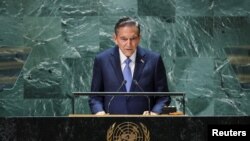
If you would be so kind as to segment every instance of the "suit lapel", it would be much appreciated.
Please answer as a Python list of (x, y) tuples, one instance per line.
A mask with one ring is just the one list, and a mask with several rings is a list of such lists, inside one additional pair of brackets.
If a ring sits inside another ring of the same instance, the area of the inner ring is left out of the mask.
[[(146, 63), (144, 59), (145, 53), (139, 46), (137, 49), (137, 51), (135, 65), (134, 75), (133, 76), (133, 80), (139, 81), (140, 79), (140, 77), (142, 73), (144, 66), (145, 62)], [(131, 91), (135, 91), (133, 90), (136, 88), (136, 84), (135, 86), (134, 81), (131, 86)]]
[(119, 82), (122, 83), (123, 79), (123, 76), (121, 68), (119, 53), (118, 47), (116, 46), (115, 46), (112, 53), (111, 54), (110, 58), (109, 58), (111, 63), (116, 76), (117, 77)]

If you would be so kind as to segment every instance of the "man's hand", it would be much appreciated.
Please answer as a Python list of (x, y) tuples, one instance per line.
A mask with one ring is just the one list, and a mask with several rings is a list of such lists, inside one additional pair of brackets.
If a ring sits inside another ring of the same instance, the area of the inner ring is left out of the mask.
[(159, 115), (159, 114), (151, 111), (149, 112), (150, 111), (145, 111), (144, 110), (143, 115)]
[(99, 111), (101, 112), (98, 112), (94, 115), (105, 115), (107, 114), (103, 111)]

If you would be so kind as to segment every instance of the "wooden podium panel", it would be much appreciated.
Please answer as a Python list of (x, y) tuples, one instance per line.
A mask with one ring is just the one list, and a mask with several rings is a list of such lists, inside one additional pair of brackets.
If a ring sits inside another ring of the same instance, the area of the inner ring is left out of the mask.
[[(240, 140), (249, 139), (250, 131), (250, 117), (246, 116), (230, 117), (226, 116), (220, 117), (201, 117), (179, 116), (164, 115), (160, 116), (124, 115), (98, 116), (88, 115), (72, 115), (69, 117), (8, 117), (0, 118), (0, 140), (16, 140), (27, 141), (31, 140), (38, 141), (114, 141), (132, 141), (185, 141), (201, 141), (216, 140), (210, 137), (212, 128), (215, 127), (226, 129), (225, 126), (229, 126), (231, 130), (248, 130), (247, 138), (240, 138)], [(220, 136), (218, 139), (223, 139)], [(236, 136), (234, 139), (238, 139)]]

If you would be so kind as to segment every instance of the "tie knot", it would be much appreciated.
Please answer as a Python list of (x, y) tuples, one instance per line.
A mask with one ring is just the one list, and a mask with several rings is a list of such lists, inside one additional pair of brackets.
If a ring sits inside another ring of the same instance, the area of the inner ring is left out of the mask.
[(128, 65), (132, 60), (129, 58), (128, 57), (125, 61), (126, 65)]

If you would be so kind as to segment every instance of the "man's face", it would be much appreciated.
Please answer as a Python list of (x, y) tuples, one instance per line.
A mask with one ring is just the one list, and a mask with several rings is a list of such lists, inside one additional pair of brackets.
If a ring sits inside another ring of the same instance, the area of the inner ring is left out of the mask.
[(114, 37), (113, 37), (116, 44), (121, 50), (125, 56), (130, 57), (135, 51), (140, 41), (140, 35), (138, 35), (138, 28), (135, 26), (124, 26), (119, 28), (117, 34), (114, 34)]

